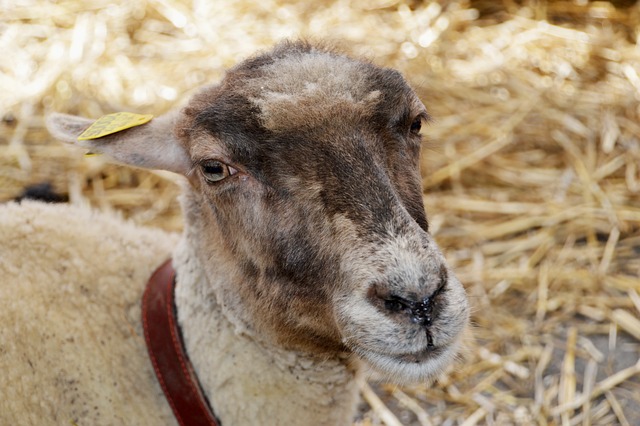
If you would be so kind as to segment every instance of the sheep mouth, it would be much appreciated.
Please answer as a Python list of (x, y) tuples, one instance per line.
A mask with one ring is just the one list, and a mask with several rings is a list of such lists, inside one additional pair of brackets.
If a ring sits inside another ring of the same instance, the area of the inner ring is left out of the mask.
[(396, 359), (401, 362), (410, 363), (420, 363), (425, 362), (438, 356), (442, 354), (443, 350), (442, 348), (428, 347), (418, 352), (392, 356)]
[(377, 351), (365, 350), (355, 351), (358, 353), (365, 359), (374, 358), (388, 359), (400, 363), (420, 364), (431, 360), (440, 356), (447, 348), (429, 346), (418, 351), (398, 354), (382, 353)]
[(355, 349), (354, 352), (376, 372), (381, 375), (383, 379), (398, 383), (412, 383), (430, 381), (440, 375), (451, 362), (458, 350), (458, 344), (456, 343), (440, 347), (427, 346), (420, 350), (413, 352), (396, 354), (390, 353), (384, 353), (361, 348)]

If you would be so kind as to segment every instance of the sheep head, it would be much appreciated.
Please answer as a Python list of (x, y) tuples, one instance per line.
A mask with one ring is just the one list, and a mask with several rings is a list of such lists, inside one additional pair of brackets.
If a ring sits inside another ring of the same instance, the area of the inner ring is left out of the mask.
[(427, 115), (425, 108), (398, 72), (302, 43), (282, 43), (272, 51), (249, 59), (230, 70), (219, 84), (202, 89), (180, 112), (171, 112), (144, 125), (98, 139), (78, 142), (76, 137), (93, 121), (57, 113), (49, 118), (48, 127), (54, 136), (109, 155), (117, 161), (136, 166), (169, 170), (185, 175), (185, 223), (218, 301), (232, 317), (258, 338), (287, 349), (322, 355), (352, 352), (389, 378), (400, 381), (427, 380), (439, 372), (452, 360), (469, 317), (465, 291), (448, 266), (429, 232), (423, 205), (419, 161), (421, 143), (420, 128)]

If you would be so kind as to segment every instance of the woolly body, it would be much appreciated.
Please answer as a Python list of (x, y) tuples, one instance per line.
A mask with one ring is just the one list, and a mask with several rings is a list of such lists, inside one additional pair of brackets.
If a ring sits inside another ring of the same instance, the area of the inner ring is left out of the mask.
[(25, 201), (20, 204), (11, 203), (0, 206), (0, 319), (0, 330), (0, 425), (78, 424), (82, 425), (132, 424), (130, 419), (145, 419), (148, 425), (173, 424), (173, 415), (166, 403), (147, 357), (140, 319), (140, 300), (146, 282), (155, 268), (168, 257), (178, 237), (155, 230), (139, 228), (116, 217), (62, 204), (54, 205)]
[[(31, 425), (168, 425), (177, 424), (155, 377), (147, 354), (140, 318), (140, 302), (147, 280), (155, 269), (170, 256), (180, 236), (136, 226), (112, 214), (100, 213), (80, 207), (25, 201), (0, 205), (0, 320), (4, 326), (0, 328), (0, 424)], [(174, 262), (178, 277), (176, 293), (180, 323), (190, 316), (190, 335), (186, 343), (191, 354), (203, 354), (193, 359), (194, 363), (215, 366), (198, 370), (199, 379), (207, 389), (215, 412), (225, 425), (314, 424), (336, 425), (353, 415), (353, 405), (357, 397), (353, 374), (341, 359), (314, 360), (302, 354), (284, 353), (259, 345), (245, 336), (226, 320), (215, 300), (206, 292), (201, 267), (182, 240), (175, 251)], [(193, 298), (192, 290), (200, 294)]]

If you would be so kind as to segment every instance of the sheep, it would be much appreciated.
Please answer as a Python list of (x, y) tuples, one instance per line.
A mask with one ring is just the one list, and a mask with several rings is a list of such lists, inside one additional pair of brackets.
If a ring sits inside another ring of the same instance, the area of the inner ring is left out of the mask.
[(182, 110), (171, 111), (147, 123), (96, 139), (78, 141), (78, 137), (94, 120), (63, 114), (49, 115), (46, 126), (54, 137), (135, 167), (169, 170), (183, 176), (181, 203), (186, 227), (181, 236), (141, 228), (114, 216), (68, 205), (46, 205), (36, 202), (8, 203), (0, 208), (0, 372), (0, 424), (152, 425), (177, 424), (153, 371), (142, 337), (139, 303), (150, 274), (170, 256), (176, 271), (175, 306), (184, 346), (211, 409), (223, 425), (345, 425), (352, 421), (358, 400), (358, 381), (368, 370), (394, 382), (425, 382), (439, 375), (455, 358), (469, 316), (466, 294), (431, 235), (423, 205), (419, 167), (421, 123), (428, 117), (425, 108), (399, 72), (304, 42), (284, 42), (229, 69), (221, 82), (197, 92)]

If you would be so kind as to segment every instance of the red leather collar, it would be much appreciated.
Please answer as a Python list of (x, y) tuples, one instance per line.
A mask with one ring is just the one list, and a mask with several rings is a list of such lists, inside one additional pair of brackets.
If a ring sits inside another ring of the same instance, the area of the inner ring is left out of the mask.
[(170, 258), (154, 272), (149, 281), (142, 300), (142, 320), (147, 348), (158, 380), (179, 424), (183, 426), (220, 426), (217, 421), (202, 391), (192, 366), (185, 352), (180, 331), (175, 314), (174, 292), (175, 282), (175, 273)]

